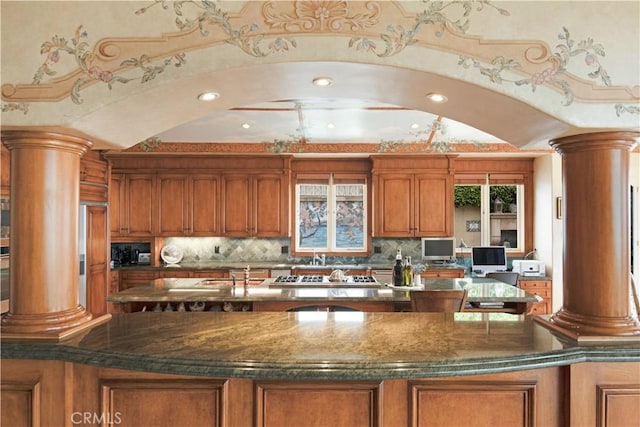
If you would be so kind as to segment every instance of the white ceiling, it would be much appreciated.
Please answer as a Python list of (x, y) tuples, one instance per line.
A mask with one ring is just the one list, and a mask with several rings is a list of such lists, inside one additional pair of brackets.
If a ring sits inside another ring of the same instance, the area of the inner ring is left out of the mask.
[(505, 142), (496, 137), (459, 122), (426, 112), (408, 109), (400, 106), (355, 99), (307, 98), (303, 99), (275, 101), (239, 107), (211, 114), (178, 126), (157, 135), (163, 142), (270, 142), (303, 138), (310, 143), (376, 143), (384, 141), (409, 142), (427, 141), (430, 137), (434, 141), (495, 143)]

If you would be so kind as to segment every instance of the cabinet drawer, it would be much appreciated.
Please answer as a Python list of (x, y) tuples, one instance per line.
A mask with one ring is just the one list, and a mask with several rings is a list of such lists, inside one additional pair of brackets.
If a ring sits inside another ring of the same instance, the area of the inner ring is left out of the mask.
[(157, 277), (157, 272), (153, 271), (141, 271), (120, 271), (120, 277), (124, 280), (151, 280)]
[(434, 270), (422, 272), (421, 275), (422, 278), (464, 278), (464, 270), (460, 269), (456, 269), (454, 270)]
[(528, 314), (533, 315), (549, 314), (550, 312), (548, 306), (548, 304), (544, 303), (536, 303), (538, 304), (533, 304), (533, 305), (528, 313)]
[(167, 271), (159, 271), (156, 277), (159, 278), (189, 278), (190, 276), (190, 272), (188, 271), (180, 271), (171, 270)]
[(545, 299), (548, 299), (551, 295), (551, 291), (547, 289), (533, 288), (529, 289), (529, 288), (522, 287), (521, 289), (522, 289), (531, 294), (533, 294), (541, 297)]
[(552, 286), (550, 281), (540, 280), (519, 280), (519, 287), (523, 288), (524, 289), (537, 289), (544, 288), (548, 289)]

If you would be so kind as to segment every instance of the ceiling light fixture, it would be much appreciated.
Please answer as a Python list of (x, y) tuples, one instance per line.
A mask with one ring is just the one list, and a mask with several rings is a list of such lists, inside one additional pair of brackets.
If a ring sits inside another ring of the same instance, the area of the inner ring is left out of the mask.
[(198, 95), (198, 100), (203, 101), (211, 101), (217, 99), (220, 95), (219, 93), (215, 92), (205, 92)]
[(326, 77), (317, 77), (312, 80), (314, 85), (323, 87), (330, 86), (333, 82), (332, 78)]
[(428, 99), (434, 102), (439, 103), (443, 103), (447, 101), (448, 100), (447, 97), (442, 94), (436, 93), (430, 93), (426, 95)]
[(414, 122), (411, 126), (412, 129), (416, 129), (419, 128), (419, 124), (415, 123)]
[(331, 129), (335, 128), (335, 125), (332, 123), (328, 123), (327, 126), (330, 130)]
[(241, 128), (248, 129), (251, 127), (249, 123), (244, 123), (241, 126), (243, 127)]

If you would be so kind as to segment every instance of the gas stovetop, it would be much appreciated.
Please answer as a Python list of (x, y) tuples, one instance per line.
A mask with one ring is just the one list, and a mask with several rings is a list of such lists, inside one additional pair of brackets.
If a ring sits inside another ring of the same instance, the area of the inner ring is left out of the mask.
[(345, 287), (354, 288), (359, 287), (376, 288), (381, 287), (380, 283), (373, 276), (359, 275), (345, 276), (345, 280), (341, 282), (331, 281), (328, 276), (318, 275), (281, 275), (276, 278), (270, 286), (271, 287), (300, 287), (304, 286), (327, 287)]

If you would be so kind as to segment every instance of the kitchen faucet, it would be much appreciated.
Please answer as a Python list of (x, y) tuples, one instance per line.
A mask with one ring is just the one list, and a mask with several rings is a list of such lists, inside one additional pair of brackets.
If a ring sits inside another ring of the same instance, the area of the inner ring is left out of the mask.
[(318, 265), (317, 262), (318, 260), (320, 263), (320, 265), (324, 266), (326, 261), (326, 257), (325, 254), (317, 255), (314, 249), (313, 253), (313, 257), (312, 260), (311, 265)]

